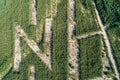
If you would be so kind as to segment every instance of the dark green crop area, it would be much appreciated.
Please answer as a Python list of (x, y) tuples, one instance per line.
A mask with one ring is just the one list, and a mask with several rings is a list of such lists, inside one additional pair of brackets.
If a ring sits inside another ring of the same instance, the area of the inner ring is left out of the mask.
[(117, 26), (113, 28), (111, 28), (108, 30), (108, 34), (110, 39), (113, 51), (114, 56), (118, 67), (119, 73), (120, 71), (120, 28)]
[(102, 59), (101, 46), (101, 36), (96, 36), (86, 39), (84, 39), (79, 41), (80, 45), (80, 56), (79, 60), (80, 66), (80, 78), (81, 80), (85, 80), (92, 79), (98, 77), (102, 77), (102, 61), (101, 57)]
[(120, 25), (120, 16), (119, 18), (120, 14), (120, 1), (118, 0), (94, 0), (96, 4), (98, 10), (101, 18), (104, 24), (107, 25), (111, 25), (109, 26), (114, 25)]
[(93, 1), (91, 0), (76, 0), (76, 13), (75, 11), (76, 15), (76, 20), (75, 18), (76, 22), (76, 35), (86, 34), (89, 33), (94, 32), (99, 30), (99, 28), (98, 24), (96, 20), (97, 20), (96, 17), (95, 10), (93, 5)]
[(67, 49), (68, 45), (67, 47), (68, 43), (67, 36), (67, 0), (61, 0), (61, 2), (58, 6), (57, 17), (54, 18), (53, 27), (53, 35), (52, 48), (53, 62), (52, 61), (53, 69), (53, 73), (55, 77), (54, 80), (67, 80), (67, 74), (68, 72), (67, 73), (68, 68), (67, 70), (68, 65), (67, 67), (68, 62), (68, 58), (67, 57), (68, 53)]

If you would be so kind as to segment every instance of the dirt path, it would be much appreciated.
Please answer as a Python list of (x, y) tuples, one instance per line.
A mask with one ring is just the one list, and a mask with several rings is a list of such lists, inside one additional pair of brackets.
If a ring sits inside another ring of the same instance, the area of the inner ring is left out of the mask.
[(23, 38), (26, 42), (28, 45), (34, 52), (35, 53), (39, 56), (37, 57), (41, 57), (39, 58), (47, 65), (45, 66), (49, 66), (48, 67), (51, 71), (51, 58), (50, 57), (52, 56), (47, 56), (47, 54), (43, 53), (42, 55), (42, 52), (35, 41), (34, 40), (30, 40), (24, 31), (20, 26), (17, 26), (18, 31), (20, 31), (19, 34), (19, 36)]
[[(107, 73), (112, 72), (111, 69), (109, 71), (108, 66), (110, 68), (111, 67), (110, 64), (107, 54), (108, 53), (104, 51), (106, 51), (105, 45), (102, 39), (101, 38), (101, 42), (102, 48), (101, 50), (102, 54), (102, 58), (103, 68), (103, 72), (107, 72), (109, 72)], [(103, 73), (103, 78), (106, 80), (108, 80), (108, 77)], [(111, 80), (111, 79), (110, 78), (110, 80)]]
[(114, 80), (112, 78), (108, 78), (106, 79), (99, 77), (98, 78), (92, 79), (89, 80)]
[(78, 46), (76, 39), (72, 39), (73, 33), (73, 32), (75, 28), (74, 15), (75, 17), (74, 13), (75, 9), (74, 11), (75, 5), (75, 1), (73, 0), (69, 0), (68, 11), (68, 19), (69, 17), (68, 22), (68, 37), (69, 41), (68, 39), (69, 45), (68, 49), (69, 51), (69, 60), (68, 58), (69, 64), (69, 73), (68, 80), (74, 80), (72, 79), (77, 80), (79, 80), (79, 73), (78, 70), (79, 72), (78, 68), (78, 64), (79, 66), (78, 61), (78, 51), (79, 53), (78, 49), (79, 51)]
[(46, 18), (45, 25), (45, 42), (47, 43), (51, 41), (52, 31), (52, 18)]
[(14, 59), (14, 66), (13, 67), (14, 71), (19, 72), (19, 70), (21, 59), (21, 53), (20, 42), (20, 38), (18, 34), (20, 31), (19, 29), (18, 31), (18, 25), (15, 29), (15, 34), (14, 39), (15, 37), (15, 42), (14, 46), (15, 46)]
[(46, 18), (45, 25), (45, 44), (44, 42), (45, 46), (44, 47), (46, 51), (45, 51), (48, 57), (49, 56), (51, 59), (50, 55), (51, 57), (51, 45), (52, 31), (52, 18)]
[(102, 78), (96, 78), (94, 79), (89, 79), (92, 80), (105, 80)]
[(37, 17), (36, 4), (36, 0), (30, 0), (31, 4), (30, 2), (30, 23), (33, 25), (37, 25)]
[(100, 31), (96, 32), (95, 32), (88, 34), (82, 35), (77, 37), (77, 39), (83, 39), (88, 38), (93, 36), (102, 34), (102, 32)]
[(96, 3), (93, 3), (95, 7), (95, 10), (98, 22), (102, 32), (105, 43), (108, 51), (108, 55), (113, 65), (113, 67), (115, 71), (116, 76), (118, 79), (119, 80), (119, 75), (116, 65), (112, 51), (110, 42), (104, 27), (104, 25), (103, 25), (97, 10), (95, 4)]
[(29, 71), (29, 80), (35, 80), (35, 66), (30, 66)]

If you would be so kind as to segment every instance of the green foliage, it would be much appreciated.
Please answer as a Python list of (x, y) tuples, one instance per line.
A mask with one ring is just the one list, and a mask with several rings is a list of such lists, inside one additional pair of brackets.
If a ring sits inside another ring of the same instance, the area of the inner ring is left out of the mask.
[(52, 73), (53, 72), (50, 72), (48, 68), (46, 66), (35, 53), (31, 53), (24, 59), (23, 59), (20, 65), (20, 72), (18, 73), (13, 72), (11, 68), (10, 72), (1, 80), (28, 80), (29, 76), (28, 77), (29, 66), (34, 65), (35, 67), (36, 73), (36, 77), (35, 75), (36, 80), (53, 80)]
[(53, 25), (53, 32), (52, 51), (53, 61), (52, 59), (53, 63), (52, 61), (53, 69), (53, 73), (55, 77), (54, 80), (67, 80), (67, 69), (68, 65), (67, 67), (68, 62), (67, 57), (68, 53), (67, 49), (68, 45), (67, 47), (68, 44), (67, 35), (68, 37), (67, 32), (67, 0), (61, 0), (61, 2), (58, 6), (57, 17), (54, 18)]
[(102, 77), (102, 62), (101, 57), (102, 57), (101, 53), (102, 55), (101, 50), (101, 37), (99, 36), (96, 36), (92, 37), (88, 39), (86, 39), (80, 40), (80, 56), (79, 60), (80, 64), (80, 76), (81, 80), (86, 80), (91, 79), (97, 77)]
[[(32, 25), (29, 25), (29, 0), (0, 0), (0, 10), (1, 8), (0, 13), (0, 33), (1, 31), (0, 38), (0, 46), (1, 44), (0, 51), (0, 75), (3, 71), (4, 72), (5, 69), (3, 69), (9, 67), (9, 64), (13, 63), (14, 51), (14, 34), (13, 34), (15, 29), (15, 25), (16, 23), (20, 25), (25, 31), (29, 37), (30, 38), (35, 40), (36, 36), (35, 34), (36, 30), (36, 27)], [(25, 51), (25, 49), (28, 50), (27, 45), (24, 45)], [(42, 1), (44, 0), (40, 0), (38, 1)], [(38, 3), (42, 4), (41, 2)], [(38, 17), (39, 19), (39, 16)]]
[(104, 24), (107, 25), (112, 25), (110, 24), (114, 25), (112, 24), (117, 24), (120, 25), (118, 24), (120, 21), (120, 17), (119, 19), (120, 13), (120, 5), (117, 0), (94, 0), (96, 4), (98, 10), (101, 18)]
[(96, 31), (100, 30), (99, 29), (99, 28), (95, 19), (96, 19), (96, 17), (95, 10), (93, 5), (92, 0), (76, 0), (76, 13), (75, 11), (76, 15), (76, 35), (79, 35), (89, 33)]
[[(37, 33), (36, 37), (37, 35), (41, 35), (42, 36), (40, 40), (39, 39), (38, 44), (41, 50), (44, 51), (45, 51), (44, 48), (44, 42), (45, 34), (44, 33), (45, 29), (45, 25), (46, 13), (46, 7), (47, 9), (46, 5), (51, 4), (50, 3), (51, 0), (37, 0), (37, 20), (36, 33), (38, 30), (39, 34)], [(43, 23), (43, 24), (41, 27), (40, 25)], [(49, 6), (50, 6), (51, 5), (49, 5)], [(41, 30), (40, 31), (40, 29), (41, 29)]]
[[(11, 16), (13, 15), (9, 14), (8, 15), (9, 11), (2, 11), (2, 14), (0, 10), (0, 75), (2, 76), (1, 72), (2, 73), (6, 72), (6, 69), (11, 66), (8, 65), (12, 64), (13, 54), (14, 41), (12, 40), (14, 40), (13, 37), (13, 24), (12, 26), (13, 23), (11, 19)], [(2, 1), (0, 0), (0, 4), (1, 4), (1, 3), (3, 0)], [(11, 6), (8, 8), (13, 8)], [(2, 8), (1, 5), (0, 6), (0, 8)], [(7, 2), (9, 2), (8, 0)]]
[(118, 67), (119, 73), (120, 71), (120, 54), (119, 56), (120, 50), (120, 44), (119, 46), (120, 42), (119, 40), (120, 36), (120, 16), (119, 18), (120, 14), (120, 2), (117, 0), (94, 0), (96, 4), (98, 10), (103, 23), (105, 24), (103, 25), (109, 25), (110, 26), (110, 30), (109, 28), (108, 33), (112, 47), (114, 55), (114, 57), (116, 61)]

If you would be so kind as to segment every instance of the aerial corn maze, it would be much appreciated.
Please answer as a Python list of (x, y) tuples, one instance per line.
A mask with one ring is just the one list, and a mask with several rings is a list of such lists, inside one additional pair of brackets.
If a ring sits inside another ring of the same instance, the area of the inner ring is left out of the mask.
[(0, 80), (120, 80), (120, 0), (0, 0)]

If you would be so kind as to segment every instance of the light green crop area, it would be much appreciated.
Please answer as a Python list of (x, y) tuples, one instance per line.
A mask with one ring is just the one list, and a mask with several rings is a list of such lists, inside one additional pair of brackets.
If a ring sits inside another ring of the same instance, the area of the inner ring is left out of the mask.
[[(12, 13), (8, 13), (11, 11), (9, 9), (13, 7), (11, 5), (10, 7), (11, 0), (9, 0), (7, 3), (6, 1), (7, 5), (5, 4), (4, 0), (0, 0), (0, 4), (2, 4), (4, 5), (0, 5), (0, 10), (1, 8), (0, 15), (0, 77), (1, 77), (6, 74), (7, 71), (8, 73), (8, 70), (10, 67), (13, 61), (13, 54), (14, 48), (13, 50), (14, 45), (13, 44), (14, 40), (13, 35), (13, 24), (12, 26), (13, 23), (11, 19), (12, 19)], [(8, 6), (9, 5), (9, 7), (5, 7)], [(4, 10), (5, 8), (6, 10), (7, 11)]]

